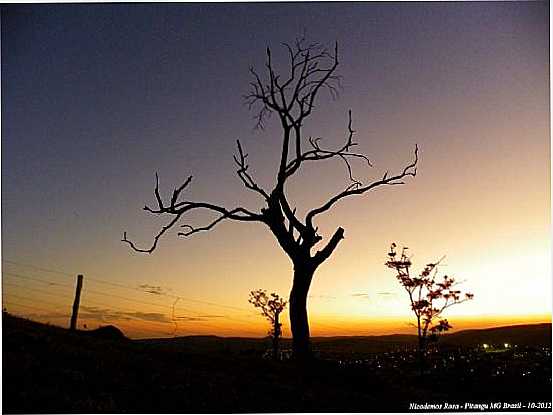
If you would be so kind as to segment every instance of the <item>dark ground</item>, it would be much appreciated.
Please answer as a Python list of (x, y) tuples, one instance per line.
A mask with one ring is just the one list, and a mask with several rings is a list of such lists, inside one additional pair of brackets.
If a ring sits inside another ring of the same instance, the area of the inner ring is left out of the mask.
[[(293, 361), (275, 362), (261, 357), (268, 344), (265, 339), (227, 339), (207, 336), (160, 340), (135, 341), (124, 339), (107, 339), (84, 332), (72, 333), (65, 329), (41, 324), (3, 314), (3, 412), (8, 413), (107, 413), (268, 412), (407, 412), (411, 403), (463, 403), (520, 402), (551, 403), (551, 324), (462, 332), (448, 336), (442, 340), (442, 351), (433, 356), (429, 373), (420, 379), (412, 352), (413, 336), (382, 336), (374, 337), (313, 339), (319, 358), (308, 366), (298, 367)], [(516, 348), (486, 352), (473, 348), (484, 339), (490, 344), (510, 341)]]

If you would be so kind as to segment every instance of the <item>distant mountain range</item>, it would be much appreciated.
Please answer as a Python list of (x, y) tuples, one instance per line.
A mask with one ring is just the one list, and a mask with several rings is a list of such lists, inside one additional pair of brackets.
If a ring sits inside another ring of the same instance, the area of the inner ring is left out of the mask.
[[(475, 347), (484, 343), (502, 345), (507, 342), (511, 345), (526, 346), (538, 345), (551, 346), (552, 340), (552, 327), (551, 323), (506, 326), (483, 329), (477, 329), (465, 330), (441, 336), (439, 343), (444, 347)], [(417, 345), (417, 335), (399, 334), (394, 335), (313, 337), (312, 341), (313, 347), (321, 352), (346, 353), (370, 353), (395, 350)], [(256, 351), (267, 348), (268, 343), (267, 339), (234, 337), (202, 336), (186, 336), (173, 338), (137, 340), (140, 342), (179, 348), (190, 351), (215, 352), (223, 352)], [(283, 339), (281, 347), (286, 348), (291, 346), (291, 339)]]

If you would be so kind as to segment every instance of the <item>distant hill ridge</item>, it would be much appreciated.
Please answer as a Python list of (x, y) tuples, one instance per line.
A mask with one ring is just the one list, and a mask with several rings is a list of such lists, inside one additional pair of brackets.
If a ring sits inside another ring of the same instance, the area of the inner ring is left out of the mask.
[[(444, 335), (440, 339), (440, 344), (450, 346), (473, 347), (483, 343), (496, 344), (502, 344), (506, 343), (523, 346), (542, 345), (551, 347), (552, 339), (552, 327), (551, 323), (512, 325), (481, 329), (470, 329)], [(248, 350), (253, 351), (267, 348), (267, 338), (227, 337), (223, 337), (212, 335), (193, 335), (179, 337), (130, 340), (137, 343), (161, 345), (194, 351), (241, 351)], [(391, 335), (313, 337), (312, 342), (314, 347), (322, 351), (327, 350), (364, 353), (369, 352), (378, 352), (417, 344), (417, 336), (409, 334), (393, 334)], [(53, 333), (62, 333), (69, 330), (63, 328), (31, 321), (4, 314), (3, 319), (4, 327), (14, 324), (20, 329), (30, 331), (45, 331)], [(107, 336), (114, 339), (118, 338), (125, 339), (124, 335), (115, 327), (110, 327), (111, 332), (118, 331), (116, 336)], [(282, 346), (286, 348), (291, 346), (291, 339), (287, 338), (282, 340)], [(83, 331), (84, 335), (95, 334), (95, 331)]]
[[(480, 329), (468, 329), (446, 334), (441, 337), (441, 341), (454, 338), (461, 338), (465, 336), (492, 335), (510, 335), (515, 334), (522, 335), (535, 334), (541, 336), (551, 337), (552, 329), (552, 323), (538, 323), (534, 324), (525, 324), (502, 326)], [(322, 342), (336, 340), (364, 340), (368, 339), (373, 340), (392, 340), (407, 341), (416, 340), (417, 334), (387, 334), (385, 335), (358, 335), (349, 336), (345, 335), (333, 336), (317, 336), (311, 337), (312, 341), (320, 341)], [(189, 335), (170, 338), (162, 338), (168, 340), (191, 339), (218, 340), (216, 339), (227, 340), (235, 340), (239, 341), (248, 340), (261, 340), (261, 338), (235, 336), (199, 335)], [(288, 337), (283, 340), (290, 340)], [(142, 339), (146, 341), (151, 339)], [(163, 339), (154, 339), (158, 341)]]
[[(526, 346), (538, 345), (551, 346), (552, 323), (541, 323), (539, 324), (529, 324), (505, 326), (483, 329), (471, 329), (443, 335), (438, 342), (444, 347), (475, 347), (484, 343), (501, 345), (508, 343), (513, 345)], [(409, 334), (393, 334), (391, 335), (312, 337), (312, 343), (314, 348), (322, 352), (343, 353), (374, 353), (415, 346), (417, 342), (417, 336)], [(220, 351), (231, 352), (254, 351), (267, 348), (267, 338), (225, 337), (200, 335), (202, 336), (187, 336), (172, 338), (151, 339), (135, 340), (139, 342), (154, 344), (191, 351)], [(282, 340), (282, 348), (291, 348), (291, 339), (287, 338)]]

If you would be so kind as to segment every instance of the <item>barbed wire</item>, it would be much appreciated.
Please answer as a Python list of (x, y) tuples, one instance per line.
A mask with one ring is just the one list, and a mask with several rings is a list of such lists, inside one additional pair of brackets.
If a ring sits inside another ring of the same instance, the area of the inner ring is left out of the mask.
[[(197, 299), (186, 296), (179, 293), (171, 294), (163, 292), (148, 292), (141, 288), (113, 282), (105, 279), (102, 279), (86, 274), (86, 280), (121, 288), (137, 291), (143, 294), (159, 295), (169, 297), (174, 299), (178, 298), (183, 301), (187, 301), (217, 307), (250, 312), (251, 310), (246, 308), (234, 306)], [(70, 273), (38, 266), (33, 264), (3, 259), (4, 262), (16, 265), (29, 267), (46, 272), (55, 273), (69, 277), (74, 278), (77, 273)]]
[(68, 304), (61, 304), (43, 300), (44, 299), (39, 299), (27, 297), (16, 294), (11, 293), (10, 292), (9, 297), (13, 297), (18, 298), (22, 300), (27, 301), (37, 302), (45, 304), (52, 305), (59, 307), (64, 307), (70, 305)]
[(42, 294), (59, 297), (60, 294), (70, 294), (68, 293), (58, 293), (51, 291), (30, 287), (23, 285), (16, 284), (12, 282), (8, 282), (4, 281), (3, 284), (4, 285), (16, 287), (26, 290), (28, 290), (42, 293)]
[[(169, 309), (173, 310), (174, 306), (172, 305), (157, 303), (143, 301), (138, 299), (94, 290), (88, 289), (84, 291), (84, 295), (91, 294), (116, 298), (135, 303), (139, 303), (147, 305), (151, 305), (165, 309)], [(65, 284), (60, 284), (56, 282), (49, 280), (34, 278), (26, 275), (6, 272), (4, 274), (18, 278), (28, 279), (50, 285), (74, 288)], [(178, 306), (178, 309), (197, 315), (205, 315), (205, 313)], [(36, 288), (29, 287), (31, 290), (51, 295), (57, 294), (49, 291)], [(5, 282), (5, 284), (22, 288), (28, 288), (25, 286), (10, 282)], [(248, 316), (258, 315), (255, 313), (249, 313)], [(231, 318), (227, 316), (219, 316), (222, 318)], [(180, 297), (176, 297), (176, 300), (180, 300)]]
[(37, 266), (33, 264), (20, 262), (6, 259), (2, 259), (2, 262), (5, 262), (11, 264), (29, 267), (32, 268), (45, 272), (52, 273), (56, 273), (61, 275), (65, 275), (70, 277), (74, 277), (75, 274), (71, 273), (54, 270)]
[[(15, 302), (10, 299), (4, 301), (7, 311), (15, 315), (33, 317), (44, 320), (52, 319), (69, 319), (70, 315), (69, 313), (59, 313), (46, 308), (34, 305), (31, 305), (19, 302)], [(131, 326), (129, 331), (147, 332), (152, 333), (170, 335), (172, 331), (168, 330), (157, 330), (146, 327), (135, 328)], [(129, 326), (128, 322), (122, 320), (118, 320), (108, 317), (103, 316), (103, 318), (98, 320), (107, 323), (113, 323), (119, 326)], [(19, 296), (19, 295), (10, 294), (11, 297), (16, 297), (24, 301), (28, 301), (39, 302), (51, 305), (61, 306), (61, 305), (28, 297)], [(31, 313), (27, 313), (15, 312), (11, 310), (12, 306), (16, 306), (18, 308), (23, 308), (41, 311), (41, 312), (47, 314)], [(169, 326), (170, 322), (156, 322), (148, 321), (149, 324), (165, 324)], [(135, 317), (133, 320), (138, 321), (141, 319)], [(85, 318), (81, 320), (89, 321), (89, 318)], [(119, 311), (116, 308), (115, 311)]]
[[(5, 301), (10, 304), (19, 306), (20, 307), (34, 309), (52, 314), (53, 314), (52, 310), (47, 309), (42, 307), (39, 307), (35, 305), (22, 304), (17, 302), (9, 301)], [(69, 314), (61, 314), (60, 313), (59, 318), (63, 318), (65, 317), (69, 318)], [(6, 308), (8, 308), (7, 306), (6, 304)], [(8, 311), (9, 313), (9, 308)]]
[[(125, 310), (119, 309), (110, 304), (89, 297), (94, 296), (101, 296), (155, 307), (165, 310), (170, 310), (167, 315), (170, 320), (166, 322), (155, 322), (138, 318), (132, 320), (139, 321), (146, 321), (150, 324), (165, 324), (174, 326), (171, 332), (155, 332), (175, 336), (180, 330), (180, 325), (190, 323), (195, 327), (214, 328), (220, 331), (221, 327), (207, 322), (193, 319), (188, 320), (177, 315), (177, 310), (190, 314), (195, 318), (201, 318), (207, 313), (177, 305), (183, 302), (199, 304), (238, 311), (244, 311), (248, 313), (237, 316), (219, 315), (212, 317), (248, 324), (252, 324), (251, 320), (244, 319), (258, 317), (258, 313), (246, 308), (192, 298), (175, 293), (159, 292), (150, 292), (142, 288), (114, 282), (86, 274), (86, 281), (133, 291), (145, 295), (155, 295), (172, 299), (171, 305), (147, 301), (135, 298), (88, 288), (83, 291), (82, 306), (91, 307), (101, 306), (107, 308), (107, 312), (111, 311), (131, 314), (140, 310)], [(75, 288), (72, 285), (28, 275), (20, 272), (3, 271), (3, 275), (14, 278), (31, 281), (56, 287)], [(71, 273), (13, 260), (3, 259), (3, 262), (20, 267), (27, 267), (42, 272), (55, 274), (69, 278), (75, 278), (76, 273)], [(59, 296), (63, 293), (56, 293), (32, 287), (25, 286), (3, 281), (3, 284), (52, 296)], [(325, 323), (313, 322), (313, 328), (325, 328), (342, 332), (344, 328)], [(139, 331), (149, 331), (145, 328), (141, 327)], [(71, 291), (63, 294), (72, 295)], [(18, 296), (12, 293), (8, 295)], [(36, 300), (40, 302), (48, 303), (44, 301)], [(32, 302), (34, 299), (27, 298)], [(23, 297), (18, 295), (20, 299)]]
[(67, 284), (62, 284), (60, 283), (29, 276), (17, 273), (7, 272), (9, 271), (5, 271), (4, 270), (3, 275), (13, 276), (12, 277), (27, 279), (39, 282), (45, 283), (49, 285), (54, 285), (68, 287), (73, 288), (71, 285)]
[[(193, 319), (181, 321), (182, 317), (175, 314), (177, 310), (175, 306), (179, 298), (171, 305), (142, 301), (135, 298), (127, 297), (88, 289), (83, 292), (82, 304), (81, 307), (95, 307), (99, 306), (108, 307), (96, 320), (107, 322), (113, 321), (120, 325), (122, 322), (125, 326), (129, 325), (123, 320), (115, 320), (105, 316), (111, 312), (116, 312), (121, 313), (126, 317), (136, 321), (146, 321), (150, 324), (174, 324), (173, 331), (168, 330), (154, 331), (158, 334), (172, 335), (176, 336), (183, 324), (189, 324), (193, 325), (189, 329), (194, 327), (209, 328), (219, 330), (223, 329), (219, 325), (213, 324), (198, 320)], [(159, 307), (165, 310), (172, 309), (172, 317), (171, 321), (164, 322), (138, 318), (138, 317), (133, 318), (131, 314), (137, 310), (123, 310), (105, 302), (90, 299), (90, 294), (121, 299), (128, 301), (134, 304), (139, 303)], [(4, 272), (4, 274), (13, 277), (42, 283), (51, 286), (61, 286), (72, 288), (70, 285), (62, 284), (49, 280), (33, 277), (19, 273)], [(60, 297), (60, 293), (13, 283), (4, 281), (7, 286), (19, 288), (51, 296)], [(188, 313), (200, 318), (206, 314), (186, 308), (179, 307), (178, 310), (182, 310)], [(249, 324), (252, 322), (241, 319), (234, 318), (226, 315), (221, 315), (216, 317), (228, 320), (237, 321)], [(36, 299), (10, 293), (6, 295), (30, 301), (36, 301)], [(58, 306), (58, 307), (63, 305), (42, 300), (37, 300), (43, 303)], [(149, 331), (142, 326), (140, 329), (132, 328), (131, 331)], [(24, 307), (30, 307), (29, 305), (7, 301), (13, 304)], [(41, 311), (52, 312), (43, 307)], [(72, 292), (64, 292), (65, 295), (72, 295)], [(89, 310), (84, 313), (90, 313)], [(69, 307), (69, 304), (64, 305)]]

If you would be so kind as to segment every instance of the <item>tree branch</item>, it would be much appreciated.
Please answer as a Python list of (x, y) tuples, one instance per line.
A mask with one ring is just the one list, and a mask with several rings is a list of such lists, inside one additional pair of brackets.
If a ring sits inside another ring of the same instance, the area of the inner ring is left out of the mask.
[(190, 229), (186, 232), (180, 232), (176, 235), (186, 237), (196, 233), (204, 231), (208, 231), (213, 228), (217, 224), (225, 219), (229, 219), (243, 221), (257, 221), (261, 219), (252, 218), (248, 215), (243, 216), (237, 215), (240, 213), (244, 213), (246, 209), (240, 208), (236, 208), (221, 214), (218, 218), (217, 218), (207, 225), (197, 228), (187, 224), (182, 225), (180, 227)]
[(273, 67), (271, 50), (267, 47), (265, 64), (266, 72), (266, 80), (264, 80), (254, 68), (249, 69), (255, 80), (250, 83), (250, 91), (244, 97), (249, 108), (260, 106), (256, 116), (256, 128), (263, 128), (265, 118), (274, 112), (279, 114), (284, 131), (281, 161), (278, 177), (278, 182), (281, 186), (288, 176), (286, 170), (288, 163), (288, 156), (290, 133), (290, 128), (293, 127), (296, 133), (296, 156), (301, 155), (301, 139), (300, 128), (304, 119), (309, 116), (314, 106), (315, 99), (321, 88), (327, 88), (334, 97), (339, 87), (339, 77), (334, 73), (338, 65), (338, 44), (335, 45), (334, 54), (329, 53), (327, 49), (318, 43), (306, 44), (305, 39), (301, 38), (296, 40), (294, 47), (284, 43), (290, 58), (290, 73), (289, 78), (281, 82)]
[(180, 215), (177, 215), (166, 225), (162, 227), (162, 228), (154, 238), (153, 243), (150, 248), (146, 249), (142, 249), (137, 247), (132, 241), (127, 239), (127, 232), (125, 232), (121, 241), (129, 244), (132, 249), (138, 252), (148, 253), (152, 253), (156, 249), (158, 241), (164, 233), (168, 230), (180, 219)]
[(238, 155), (233, 155), (233, 158), (238, 167), (237, 173), (239, 177), (242, 181), (245, 187), (258, 193), (268, 200), (269, 196), (265, 190), (259, 186), (257, 184), (248, 172), (249, 165), (245, 162), (248, 156), (249, 155), (244, 153), (241, 144), (239, 140), (236, 140), (238, 149)]
[(333, 252), (336, 248), (338, 244), (344, 237), (344, 229), (340, 226), (335, 232), (329, 241), (324, 248), (316, 253), (313, 258), (315, 263), (317, 266), (324, 262)]
[(348, 132), (345, 143), (340, 147), (334, 150), (323, 149), (320, 145), (321, 138), (314, 139), (309, 137), (309, 142), (312, 148), (312, 149), (301, 154), (301, 149), (298, 151), (295, 159), (289, 162), (286, 168), (286, 173), (288, 177), (292, 176), (300, 167), (303, 161), (316, 161), (329, 159), (335, 157), (339, 157), (344, 163), (348, 172), (349, 178), (353, 185), (358, 186), (362, 186), (361, 182), (353, 178), (352, 169), (348, 158), (358, 158), (366, 161), (369, 166), (372, 167), (370, 159), (365, 155), (360, 153), (350, 152), (350, 148), (358, 145), (358, 143), (353, 141), (353, 137), (355, 132), (352, 127), (352, 114), (350, 109), (348, 112)]
[(312, 226), (312, 221), (315, 216), (327, 211), (338, 201), (346, 197), (354, 195), (360, 195), (382, 185), (399, 185), (404, 183), (401, 179), (410, 176), (415, 177), (417, 172), (416, 168), (418, 161), (418, 146), (415, 146), (414, 156), (414, 160), (404, 168), (402, 172), (396, 175), (388, 177), (388, 172), (386, 172), (384, 176), (380, 180), (373, 182), (366, 186), (359, 186), (355, 188), (349, 188), (336, 195), (331, 198), (323, 205), (310, 211), (306, 216), (306, 223), (308, 226)]
[(180, 236), (187, 236), (197, 232), (210, 229), (224, 219), (229, 219), (239, 221), (248, 221), (252, 222), (256, 221), (263, 222), (263, 216), (252, 212), (242, 207), (239, 207), (229, 210), (224, 207), (205, 202), (179, 201), (182, 192), (188, 187), (192, 179), (190, 175), (183, 184), (174, 190), (168, 205), (163, 202), (159, 192), (159, 180), (156, 172), (156, 185), (154, 190), (154, 194), (158, 205), (158, 209), (153, 209), (147, 206), (143, 208), (150, 213), (158, 215), (167, 215), (173, 217), (169, 223), (163, 227), (156, 235), (150, 248), (138, 248), (132, 241), (127, 238), (127, 234), (125, 231), (123, 236), (122, 241), (128, 244), (134, 250), (138, 252), (152, 253), (156, 249), (159, 239), (170, 229), (188, 212), (194, 210), (203, 209), (219, 213), (221, 216), (209, 224), (199, 228), (194, 228), (189, 225), (184, 225), (192, 230), (188, 232), (179, 233)]

